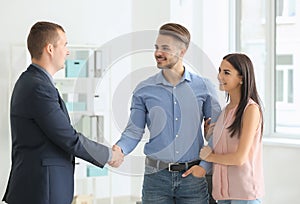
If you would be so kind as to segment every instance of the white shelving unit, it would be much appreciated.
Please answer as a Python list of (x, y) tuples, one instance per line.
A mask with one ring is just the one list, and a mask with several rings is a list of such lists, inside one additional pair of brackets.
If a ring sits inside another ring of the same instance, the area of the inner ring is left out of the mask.
[[(101, 51), (95, 46), (69, 46), (70, 54), (67, 59), (65, 64), (65, 68), (56, 73), (54, 77), (55, 84), (65, 102), (73, 125), (76, 130), (82, 133), (89, 138), (97, 142), (105, 143), (104, 134), (109, 135), (109, 128), (103, 128), (108, 126), (103, 123), (107, 123), (105, 115), (107, 115), (107, 107), (105, 107), (104, 97), (99, 95), (97, 92), (97, 87), (103, 73), (101, 59)], [(99, 195), (96, 189), (99, 189), (98, 183), (106, 183), (109, 187), (110, 183), (110, 175), (107, 168), (105, 167), (101, 169), (81, 159), (76, 158), (75, 177), (75, 195), (88, 195), (92, 194), (95, 199), (103, 197), (103, 198), (111, 196), (110, 188), (108, 188)]]
[[(110, 48), (105, 48), (108, 50), (101, 50), (96, 46), (76, 46), (69, 46), (70, 54), (67, 59), (65, 68), (57, 72), (54, 76), (55, 84), (66, 104), (68, 109), (72, 124), (77, 131), (81, 132), (86, 136), (95, 141), (109, 145), (113, 144), (120, 133), (117, 125), (113, 124), (114, 120), (112, 116), (112, 103), (114, 91), (122, 80), (130, 73), (131, 65), (130, 59), (121, 59), (114, 61), (112, 57)], [(120, 188), (120, 183), (130, 183), (132, 178), (125, 176), (121, 173), (122, 169), (113, 170), (108, 166), (102, 170), (81, 159), (76, 158), (74, 195), (92, 195), (95, 200), (93, 204), (104, 203), (110, 204), (121, 203), (133, 203), (139, 198), (131, 198), (128, 188)], [(16, 80), (24, 70), (28, 67), (31, 62), (29, 53), (25, 45), (12, 45), (11, 50), (11, 67), (9, 75), (10, 81), (10, 95)], [(68, 70), (73, 63), (73, 67), (80, 70)], [(130, 162), (123, 167), (132, 168)], [(119, 103), (126, 103), (126, 100)]]
[(102, 67), (96, 66), (102, 63), (98, 62), (95, 62), (101, 60), (101, 58), (95, 58), (96, 54), (98, 51), (96, 46), (69, 46), (70, 54), (67, 59), (65, 64), (65, 68), (56, 73), (54, 77), (55, 84), (65, 102), (73, 124), (77, 130), (81, 131), (86, 134), (86, 136), (98, 142), (103, 142), (103, 122), (104, 118), (103, 113), (104, 108), (102, 103), (96, 104), (103, 107), (95, 108), (95, 101), (98, 101), (99, 96), (96, 92), (97, 83), (101, 77), (101, 71)]

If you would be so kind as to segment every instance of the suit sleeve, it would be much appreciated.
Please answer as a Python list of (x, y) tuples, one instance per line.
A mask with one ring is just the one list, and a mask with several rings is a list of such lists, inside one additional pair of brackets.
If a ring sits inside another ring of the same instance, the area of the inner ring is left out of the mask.
[(68, 117), (67, 113), (64, 112), (60, 106), (59, 101), (58, 93), (55, 88), (47, 85), (40, 84), (34, 88), (32, 95), (33, 118), (37, 124), (48, 138), (54, 143), (62, 149), (67, 152), (75, 156), (83, 159), (99, 167), (103, 167), (109, 158), (109, 148), (106, 146), (90, 140), (84, 136), (80, 133), (77, 133), (70, 123)]

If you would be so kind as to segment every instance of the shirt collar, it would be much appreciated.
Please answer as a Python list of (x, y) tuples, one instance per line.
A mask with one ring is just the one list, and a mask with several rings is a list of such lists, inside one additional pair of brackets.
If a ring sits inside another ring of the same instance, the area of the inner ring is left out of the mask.
[(32, 63), (32, 65), (45, 73), (50, 80), (53, 85), (55, 86), (53, 78), (45, 69), (40, 66), (36, 64)]
[[(162, 69), (158, 74), (156, 78), (156, 84), (170, 85), (171, 84), (167, 81), (163, 75)], [(184, 81), (191, 81), (191, 76), (189, 71), (184, 67), (184, 73), (179, 83), (183, 82)]]

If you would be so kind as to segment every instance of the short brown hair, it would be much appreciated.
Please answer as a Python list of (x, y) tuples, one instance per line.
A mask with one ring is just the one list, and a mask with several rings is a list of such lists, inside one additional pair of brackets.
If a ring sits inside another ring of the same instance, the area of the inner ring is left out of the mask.
[(59, 35), (57, 31), (60, 30), (64, 32), (65, 32), (63, 28), (59, 25), (54, 23), (42, 21), (43, 22), (38, 22), (34, 24), (31, 28), (30, 32), (27, 39), (27, 46), (31, 56), (31, 58), (40, 59), (41, 55), (42, 55), (43, 49), (48, 43), (54, 44), (54, 46), (59, 39)]
[(191, 37), (189, 32), (188, 29), (183, 26), (179, 24), (173, 23), (169, 23), (162, 25), (159, 30), (159, 34), (165, 35), (169, 35), (172, 36), (178, 40), (184, 43), (186, 47), (187, 48), (188, 48), (190, 41), (190, 39)]

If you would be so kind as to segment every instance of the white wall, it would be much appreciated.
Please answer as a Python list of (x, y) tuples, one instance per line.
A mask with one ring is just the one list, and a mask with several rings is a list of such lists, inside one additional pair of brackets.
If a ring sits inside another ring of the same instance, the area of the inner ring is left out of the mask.
[(300, 175), (299, 177), (300, 167), (299, 163), (300, 159), (300, 153), (299, 142), (296, 144), (288, 145), (288, 146), (281, 144), (282, 145), (274, 144), (264, 144), (264, 173), (265, 179), (266, 195), (263, 200), (265, 204), (282, 204), (299, 203)]

